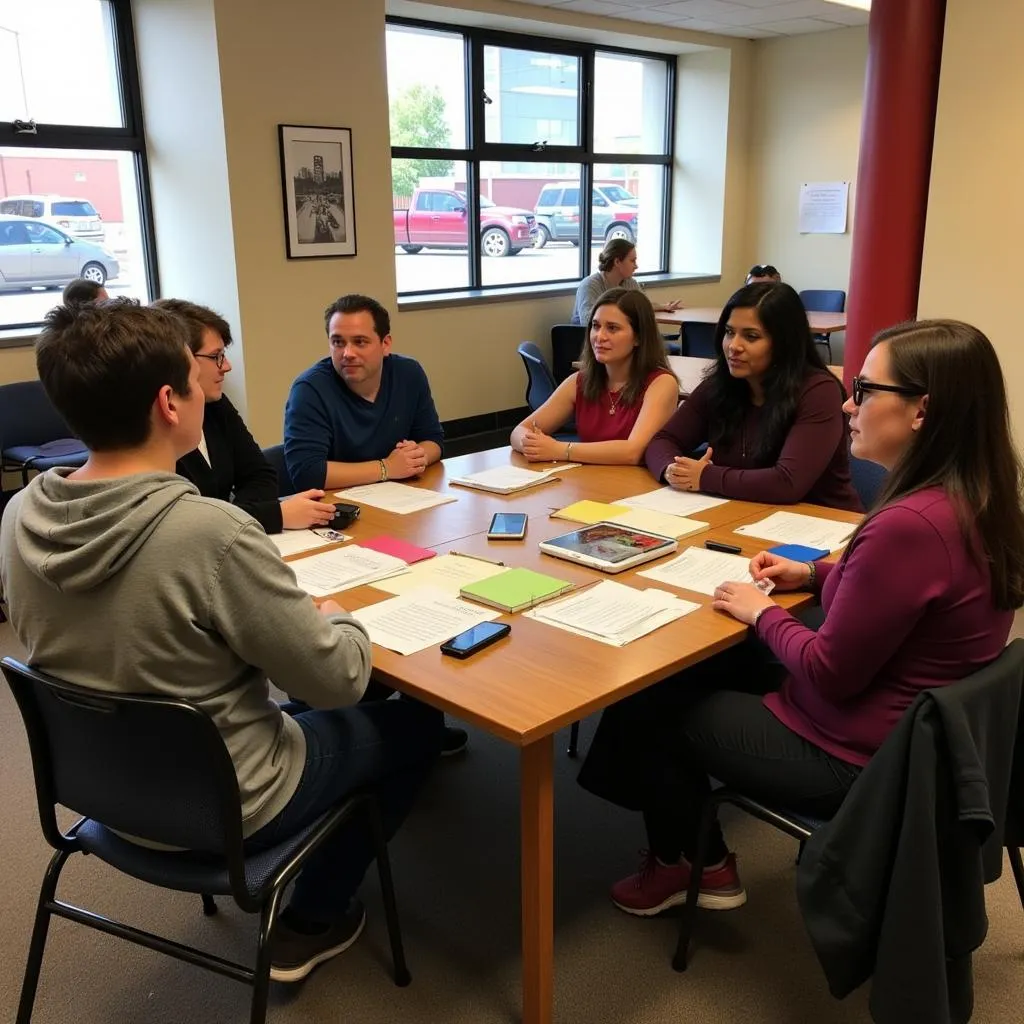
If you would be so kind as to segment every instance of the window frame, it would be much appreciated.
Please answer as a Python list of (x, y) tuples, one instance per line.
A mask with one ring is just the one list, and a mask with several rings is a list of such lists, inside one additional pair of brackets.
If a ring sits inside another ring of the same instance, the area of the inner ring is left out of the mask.
[[(486, 162), (560, 163), (579, 164), (579, 195), (593, 194), (595, 165), (622, 163), (656, 165), (664, 168), (658, 268), (637, 276), (667, 274), (670, 245), (676, 104), (676, 63), (672, 55), (551, 37), (539, 38), (501, 30), (435, 22), (428, 20), (388, 15), (385, 27), (396, 26), (463, 36), (465, 74), (463, 115), (466, 129), (465, 148), (390, 146), (390, 159), (440, 159), (464, 162), (466, 170), (467, 218), (470, 225), (480, 223), (480, 166)], [(581, 142), (577, 145), (547, 145), (538, 150), (535, 145), (489, 142), (485, 138), (484, 49), (488, 46), (576, 57), (579, 61), (578, 113)], [(598, 53), (618, 54), (663, 62), (666, 68), (665, 123), (665, 151), (662, 155), (595, 152), (594, 147), (595, 64)], [(484, 284), (479, 231), (468, 231), (469, 285), (398, 292), (399, 304), (455, 294), (482, 297), (493, 294), (535, 293), (538, 286), (576, 283), (591, 273), (591, 245), (583, 242), (592, 235), (592, 205), (580, 203), (579, 276), (570, 278), (550, 278), (518, 284)]]
[[(6, 149), (24, 149), (116, 151), (130, 153), (134, 158), (142, 243), (142, 263), (151, 295), (160, 295), (155, 241), (155, 234), (141, 91), (131, 0), (104, 0), (109, 4), (113, 33), (114, 74), (119, 82), (123, 124), (119, 126), (90, 126), (35, 122), (35, 132), (16, 131), (15, 122), (0, 120), (0, 146)], [(0, 336), (10, 332), (35, 331), (42, 327), (42, 320), (24, 323), (0, 324)]]

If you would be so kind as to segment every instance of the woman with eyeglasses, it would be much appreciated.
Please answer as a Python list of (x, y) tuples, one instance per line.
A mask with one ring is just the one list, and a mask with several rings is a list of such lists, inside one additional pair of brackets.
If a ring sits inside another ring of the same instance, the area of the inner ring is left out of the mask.
[(280, 501), (277, 471), (266, 458), (234, 406), (223, 393), (224, 378), (232, 369), (226, 349), (233, 341), (228, 323), (212, 309), (183, 300), (160, 299), (152, 305), (178, 314), (189, 326), (189, 346), (199, 366), (199, 380), (205, 399), (203, 432), (199, 448), (177, 461), (177, 472), (194, 483), (202, 495), (232, 502), (253, 516), (268, 534), (276, 534), (285, 529), (303, 529), (330, 524), (335, 512), (333, 504), (322, 501), (325, 492), (313, 488)]
[[(998, 657), (1006, 642), (1015, 610), (1024, 603), (1024, 515), (1021, 504), (1022, 470), (1011, 438), (1004, 380), (993, 345), (977, 329), (957, 321), (937, 320), (899, 325), (878, 335), (844, 409), (850, 415), (853, 453), (888, 469), (887, 485), (837, 561), (795, 562), (764, 551), (749, 563), (754, 580), (770, 579), (777, 591), (812, 590), (820, 597), (826, 618), (815, 633), (751, 584), (724, 583), (717, 588), (712, 607), (751, 626), (754, 638), (606, 711), (579, 779), (594, 793), (644, 815), (651, 850), (639, 872), (613, 885), (612, 900), (629, 914), (650, 915), (684, 901), (700, 818), (714, 778), (758, 800), (817, 818), (831, 818), (861, 771), (921, 691), (959, 681)], [(716, 828), (698, 902), (709, 909), (731, 909), (746, 901), (734, 858)]]
[[(844, 393), (840, 381), (826, 368), (812, 338), (806, 313), (797, 293), (786, 284), (759, 283), (742, 287), (726, 303), (715, 331), (716, 360), (708, 374), (648, 445), (644, 461), (654, 477), (679, 490), (700, 491), (729, 498), (778, 504), (804, 502), (857, 511), (862, 508), (850, 478), (847, 429), (842, 412)], [(698, 459), (692, 456), (705, 441), (709, 446)]]

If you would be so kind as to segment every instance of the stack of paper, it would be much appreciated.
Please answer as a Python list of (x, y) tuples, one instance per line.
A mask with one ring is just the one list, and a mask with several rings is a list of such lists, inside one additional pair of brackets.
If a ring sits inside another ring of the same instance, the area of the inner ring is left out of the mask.
[(699, 608), (695, 603), (684, 601), (664, 591), (652, 589), (642, 591), (614, 581), (606, 580), (575, 595), (545, 604), (524, 613), (528, 617), (613, 646), (621, 647)]
[(790, 544), (799, 544), (834, 551), (842, 547), (856, 528), (856, 524), (836, 521), (819, 517), (784, 511), (779, 511), (758, 522), (736, 528), (734, 532), (759, 538)]
[(689, 548), (676, 558), (647, 570), (640, 571), (638, 575), (712, 597), (718, 585), (724, 582), (754, 583), (749, 571), (750, 560), (742, 556), (718, 552), (698, 547)]
[(451, 484), (503, 494), (511, 493), (552, 481), (556, 474), (576, 467), (576, 464), (567, 464), (540, 471), (529, 470), (510, 465), (480, 471), (449, 480)]
[(456, 496), (444, 494), (413, 486), (392, 481), (387, 481), (380, 483), (368, 484), (349, 488), (336, 492), (335, 497), (344, 501), (368, 505), (399, 514), (406, 514), (424, 510), (438, 505), (456, 501)]
[(509, 569), (483, 580), (464, 586), (460, 592), (462, 596), (509, 613), (515, 613), (571, 589), (573, 583), (521, 567)]
[(729, 499), (713, 497), (697, 492), (685, 492), (666, 486), (658, 490), (618, 500), (617, 504), (625, 505), (678, 516), (686, 516), (725, 504)]
[(372, 642), (403, 655), (409, 655), (439, 644), (476, 625), (499, 618), (501, 614), (455, 598), (446, 593), (429, 588), (422, 588), (404, 595), (392, 598), (350, 613), (367, 629)]
[(506, 572), (505, 567), (481, 559), (455, 555), (442, 555), (413, 565), (409, 572), (374, 583), (373, 588), (396, 595), (405, 594), (424, 587), (429, 587), (457, 596), (463, 586)]
[(278, 549), (282, 557), (299, 554), (341, 541), (351, 540), (351, 536), (333, 531), (326, 531), (323, 536), (310, 530), (288, 530), (277, 534), (270, 534), (269, 538)]
[(589, 500), (580, 500), (552, 513), (550, 518), (558, 518), (589, 525), (609, 520), (629, 511), (626, 506)]
[(313, 597), (323, 597), (408, 571), (408, 565), (402, 560), (389, 555), (356, 546), (350, 546), (316, 554), (294, 562), (287, 563), (294, 571), (298, 585)]
[(681, 516), (658, 512), (643, 507), (633, 507), (621, 514), (615, 515), (608, 521), (633, 528), (677, 539), (710, 529), (710, 523)]

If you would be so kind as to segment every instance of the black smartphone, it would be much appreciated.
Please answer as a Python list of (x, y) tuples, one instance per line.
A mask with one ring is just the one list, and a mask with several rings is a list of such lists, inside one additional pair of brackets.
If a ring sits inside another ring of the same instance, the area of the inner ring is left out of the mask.
[(360, 506), (354, 504), (344, 503), (334, 503), (335, 513), (334, 519), (327, 526), (328, 529), (340, 530), (351, 524), (359, 517), (361, 510)]
[(509, 634), (511, 627), (509, 623), (484, 622), (459, 634), (440, 645), (441, 653), (461, 659), (465, 659)]
[(494, 513), (487, 534), (488, 539), (492, 540), (515, 539), (523, 539), (526, 533), (528, 516), (523, 513)]

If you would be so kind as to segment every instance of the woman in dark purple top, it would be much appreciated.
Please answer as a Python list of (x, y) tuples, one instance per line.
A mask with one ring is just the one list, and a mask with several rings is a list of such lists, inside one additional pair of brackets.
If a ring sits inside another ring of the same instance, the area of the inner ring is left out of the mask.
[[(731, 498), (777, 504), (806, 502), (858, 511), (861, 507), (850, 478), (842, 386), (825, 365), (811, 336), (806, 312), (795, 290), (782, 283), (756, 283), (741, 288), (727, 301), (716, 329), (717, 358), (713, 369), (648, 445), (644, 459), (653, 476), (675, 488), (709, 493)], [(710, 445), (701, 459), (689, 457), (705, 441)]]
[[(753, 577), (773, 579), (777, 590), (812, 589), (820, 594), (826, 619), (815, 633), (750, 584), (723, 583), (716, 591), (713, 607), (752, 626), (756, 638), (606, 710), (579, 779), (598, 795), (644, 814), (651, 849), (640, 871), (612, 886), (613, 902), (628, 913), (649, 916), (685, 900), (698, 823), (713, 777), (758, 799), (817, 817), (832, 817), (856, 778), (921, 690), (958, 681), (996, 658), (1005, 644), (1015, 609), (1024, 604), (1024, 515), (1020, 503), (1021, 469), (1010, 437), (1003, 377), (993, 347), (978, 330), (956, 321), (925, 321), (891, 328), (878, 336), (844, 409), (851, 416), (852, 454), (890, 470), (885, 489), (837, 563), (797, 563), (763, 551), (750, 562)], [(747, 898), (719, 829), (712, 844), (698, 902), (712, 909), (739, 907)]]

